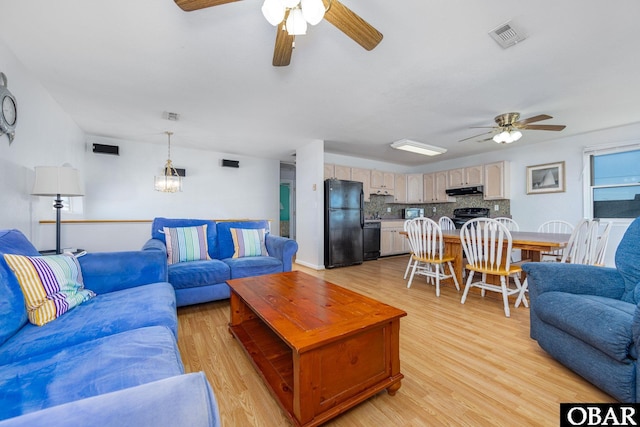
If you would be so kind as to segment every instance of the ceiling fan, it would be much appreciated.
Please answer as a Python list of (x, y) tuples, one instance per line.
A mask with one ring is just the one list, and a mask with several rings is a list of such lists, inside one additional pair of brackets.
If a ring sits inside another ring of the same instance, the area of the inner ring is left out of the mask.
[(493, 134), (493, 136), (483, 139), (477, 141), (480, 142), (492, 140), (498, 143), (510, 143), (519, 140), (522, 136), (521, 129), (532, 130), (561, 131), (567, 126), (563, 125), (555, 125), (531, 124), (545, 120), (551, 119), (554, 117), (543, 114), (520, 120), (520, 113), (514, 112), (499, 115), (494, 118), (497, 126), (491, 126), (491, 131), (460, 140), (461, 142), (480, 137), (489, 134)]
[[(379, 44), (383, 37), (381, 33), (355, 13), (337, 0), (265, 0), (262, 10), (266, 17), (273, 25), (277, 25), (277, 29), (273, 59), (273, 66), (286, 66), (290, 64), (296, 33), (293, 29), (295, 22), (294, 17), (300, 20), (307, 3), (314, 3), (318, 5), (320, 1), (324, 7), (324, 12), (320, 11), (319, 19), (314, 19), (317, 23), (324, 18), (360, 45), (367, 50), (371, 50)], [(240, 0), (173, 0), (183, 11), (193, 11)], [(273, 19), (274, 15), (264, 9), (278, 8), (279, 3), (284, 14)], [(305, 30), (306, 30), (306, 22), (302, 22)], [(298, 36), (305, 33), (297, 32)]]

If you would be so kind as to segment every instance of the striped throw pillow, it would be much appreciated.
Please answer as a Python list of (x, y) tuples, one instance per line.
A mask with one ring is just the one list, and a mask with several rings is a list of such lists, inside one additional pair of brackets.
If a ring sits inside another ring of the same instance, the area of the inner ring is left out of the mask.
[(265, 228), (257, 229), (252, 229), (230, 228), (234, 246), (234, 251), (233, 258), (260, 256), (267, 256), (268, 254), (265, 245)]
[(173, 264), (181, 262), (185, 262), (210, 259), (208, 255), (207, 238), (207, 224), (198, 226), (170, 228), (166, 227), (163, 228), (167, 249), (168, 263)]
[(95, 293), (90, 290), (84, 289), (83, 281), (79, 263), (74, 255), (34, 256), (26, 256), (5, 254), (4, 258), (16, 277), (23, 293), (29, 321), (36, 325), (41, 326), (55, 319), (74, 307), (94, 297)]

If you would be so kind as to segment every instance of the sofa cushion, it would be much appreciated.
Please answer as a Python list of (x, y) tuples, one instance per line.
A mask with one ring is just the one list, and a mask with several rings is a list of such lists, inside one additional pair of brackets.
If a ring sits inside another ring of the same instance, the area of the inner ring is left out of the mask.
[(220, 260), (214, 259), (209, 260), (175, 264), (169, 267), (169, 281), (175, 289), (182, 289), (223, 283), (231, 277), (230, 268)]
[(637, 358), (631, 329), (636, 305), (609, 298), (589, 295), (580, 295), (553, 291), (539, 295), (532, 307), (539, 319), (585, 342), (616, 360), (621, 362), (626, 361), (630, 358)]
[(278, 258), (263, 256), (256, 257), (229, 258), (221, 260), (229, 266), (231, 274), (231, 279), (263, 275), (283, 272), (283, 263)]
[(148, 326), (167, 326), (177, 337), (177, 315), (174, 289), (169, 283), (163, 282), (126, 289), (120, 291), (97, 295), (96, 297), (78, 306), (56, 320), (40, 327), (28, 323), (0, 347), (0, 364), (5, 364), (109, 335), (113, 335), (121, 332)]
[(209, 259), (207, 247), (207, 224), (189, 227), (163, 227), (165, 237), (167, 250), (168, 264), (173, 264), (181, 262), (185, 262)]
[(158, 239), (166, 244), (166, 240), (163, 231), (163, 227), (189, 227), (194, 226), (207, 225), (207, 245), (209, 256), (212, 258), (218, 258), (217, 229), (215, 221), (203, 219), (187, 219), (173, 218), (155, 217), (152, 223), (151, 235), (153, 239)]
[(96, 293), (84, 288), (80, 266), (74, 255), (35, 256), (33, 257), (20, 255), (4, 254), (5, 260), (18, 280), (24, 296), (30, 322), (39, 326), (54, 320), (76, 306), (94, 297)]
[(265, 220), (257, 220), (255, 221), (221, 221), (216, 223), (218, 240), (218, 251), (213, 258), (221, 259), (232, 258), (235, 251), (233, 239), (231, 233), (231, 228), (256, 229), (262, 229), (269, 230), (269, 222)]
[(232, 228), (230, 230), (234, 246), (233, 258), (237, 258), (259, 256), (269, 256), (265, 244), (265, 229), (254, 229)]
[(3, 366), (0, 370), (0, 388), (2, 395), (2, 405), (0, 405), (0, 419), (10, 418), (41, 409), (88, 397), (111, 392), (181, 374), (184, 370), (173, 333), (166, 327), (156, 326), (132, 330), (71, 346), (60, 346), (57, 351), (41, 354), (32, 358)]
[[(22, 292), (15, 276), (10, 269), (1, 255), (0, 258), (0, 295), (3, 295), (0, 299), (0, 345), (12, 336), (25, 325), (28, 321), (24, 298)], [(33, 256), (38, 256), (39, 252), (35, 248), (21, 232), (15, 229), (8, 230), (0, 230), (0, 255), (9, 253), (13, 254)]]
[(616, 250), (615, 259), (616, 268), (625, 280), (625, 291), (622, 297), (624, 301), (636, 304), (639, 302), (636, 298), (636, 288), (640, 282), (640, 263), (637, 262), (640, 257), (640, 246), (638, 243), (640, 240), (640, 217), (635, 219), (627, 229)]

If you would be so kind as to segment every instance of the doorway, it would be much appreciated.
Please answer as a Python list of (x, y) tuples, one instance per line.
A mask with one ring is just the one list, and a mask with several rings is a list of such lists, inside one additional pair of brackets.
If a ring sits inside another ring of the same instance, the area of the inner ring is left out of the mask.
[(286, 163), (282, 162), (280, 166), (280, 236), (295, 239), (295, 168), (295, 164)]

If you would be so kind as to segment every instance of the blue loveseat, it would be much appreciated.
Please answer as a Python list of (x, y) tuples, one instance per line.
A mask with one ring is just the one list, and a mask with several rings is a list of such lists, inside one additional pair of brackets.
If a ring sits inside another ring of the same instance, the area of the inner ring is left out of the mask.
[(640, 311), (638, 305), (640, 301), (640, 218), (637, 218), (628, 228), (616, 251), (615, 262), (617, 268), (610, 268), (572, 264), (548, 263), (527, 263), (522, 266), (527, 275), (531, 303), (530, 316), (530, 334), (547, 353), (619, 401), (627, 403), (640, 401), (640, 375), (638, 361), (640, 341)]
[[(157, 217), (153, 220), (150, 238), (143, 247), (143, 251), (160, 251), (167, 258), (166, 236), (162, 229), (207, 225), (207, 248), (210, 259), (168, 264), (168, 280), (175, 289), (177, 306), (182, 306), (229, 298), (230, 290), (226, 281), (231, 279), (291, 271), (293, 258), (299, 246), (295, 240), (269, 234), (269, 222), (264, 220), (222, 221), (199, 219), (182, 219)], [(268, 255), (233, 258), (234, 246), (231, 232), (233, 228), (240, 229), (266, 229), (265, 244)]]
[(185, 374), (177, 345), (177, 319), (174, 289), (166, 280), (166, 261), (159, 251), (140, 251), (88, 254), (78, 258), (85, 288), (94, 291), (97, 295), (42, 326), (36, 326), (28, 321), (24, 298), (18, 281), (4, 259), (4, 254), (39, 256), (38, 252), (19, 230), (0, 230), (0, 426), (27, 425), (90, 425), (94, 426), (111, 425), (183, 425), (216, 426), (220, 424), (217, 405), (209, 384), (202, 373)]

